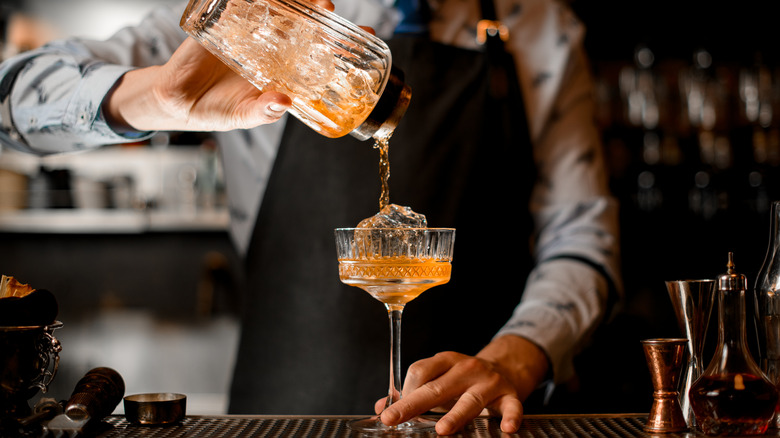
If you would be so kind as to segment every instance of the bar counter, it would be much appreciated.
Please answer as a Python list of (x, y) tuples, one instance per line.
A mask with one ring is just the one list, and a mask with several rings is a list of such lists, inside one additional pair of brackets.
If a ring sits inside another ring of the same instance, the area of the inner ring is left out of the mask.
[[(114, 415), (105, 419), (106, 430), (101, 432), (98, 438), (167, 438), (212, 437), (228, 438), (239, 437), (293, 437), (332, 438), (381, 436), (357, 433), (348, 428), (349, 421), (361, 417), (335, 416), (188, 416), (180, 423), (165, 427), (138, 426), (128, 423), (124, 417)], [(609, 414), (589, 415), (528, 415), (524, 417), (520, 430), (515, 434), (510, 435), (501, 433), (498, 418), (480, 417), (471, 422), (463, 431), (453, 436), (458, 438), (475, 437), (560, 437), (602, 437), (606, 438), (639, 437), (668, 438), (705, 436), (693, 431), (663, 434), (648, 433), (643, 430), (648, 414)], [(416, 437), (434, 437), (439, 435), (433, 432), (405, 435)], [(770, 430), (765, 436), (780, 436), (780, 431)]]

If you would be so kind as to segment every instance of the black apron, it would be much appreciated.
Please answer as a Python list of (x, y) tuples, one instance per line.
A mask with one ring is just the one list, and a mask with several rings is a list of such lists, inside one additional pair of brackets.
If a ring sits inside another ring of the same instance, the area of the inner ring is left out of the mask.
[[(363, 291), (339, 282), (333, 228), (354, 226), (378, 211), (380, 182), (378, 171), (379, 154), (371, 141), (361, 142), (349, 137), (333, 140), (321, 136), (289, 117), (247, 254), (248, 294), (229, 410), (233, 414), (371, 414), (376, 400), (387, 395), (389, 376), (389, 325), (384, 305)], [(431, 42), (425, 37), (397, 37), (390, 41), (394, 64), (403, 69), (413, 93), (410, 106), (390, 141), (390, 202), (407, 206), (426, 216), (430, 227), (456, 227), (452, 280), (448, 284), (428, 290), (406, 307), (402, 326), (402, 367), (446, 349), (475, 355), (509, 318), (519, 301), (531, 263), (528, 240), (532, 229), (527, 207), (535, 172), (522, 98), (516, 79), (487, 81), (505, 62), (483, 52), (462, 49)], [(516, 75), (510, 63), (508, 75)]]

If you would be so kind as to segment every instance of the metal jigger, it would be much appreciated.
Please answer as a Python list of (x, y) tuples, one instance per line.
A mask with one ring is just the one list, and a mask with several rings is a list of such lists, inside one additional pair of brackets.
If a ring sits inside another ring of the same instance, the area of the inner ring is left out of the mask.
[(684, 370), (680, 390), (680, 401), (684, 417), (689, 427), (696, 427), (696, 422), (689, 397), (690, 388), (702, 373), (705, 365), (702, 361), (704, 342), (715, 297), (716, 281), (711, 279), (702, 279), (700, 280), (689, 280), (667, 281), (666, 286), (682, 333), (687, 339), (688, 363)]
[(654, 389), (652, 406), (645, 429), (649, 432), (662, 433), (683, 431), (688, 428), (681, 408), (678, 387), (680, 374), (683, 368), (683, 362), (687, 340), (682, 339), (651, 339), (642, 341), (643, 346)]

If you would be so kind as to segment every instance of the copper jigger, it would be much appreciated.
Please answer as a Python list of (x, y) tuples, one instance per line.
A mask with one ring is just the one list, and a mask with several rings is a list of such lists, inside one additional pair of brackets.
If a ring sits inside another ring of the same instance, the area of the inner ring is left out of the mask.
[(645, 429), (647, 432), (666, 433), (682, 431), (688, 428), (680, 404), (678, 386), (686, 349), (687, 339), (669, 338), (671, 339), (650, 339), (641, 341), (643, 346), (654, 389), (652, 406)]

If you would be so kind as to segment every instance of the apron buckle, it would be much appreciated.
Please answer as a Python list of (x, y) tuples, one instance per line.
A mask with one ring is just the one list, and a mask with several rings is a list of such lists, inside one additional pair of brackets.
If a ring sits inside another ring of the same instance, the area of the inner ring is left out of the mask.
[(507, 41), (509, 37), (509, 29), (499, 21), (483, 19), (477, 23), (477, 31), (476, 40), (478, 44), (483, 45), (486, 41), (488, 35), (493, 36), (498, 35), (502, 41)]

